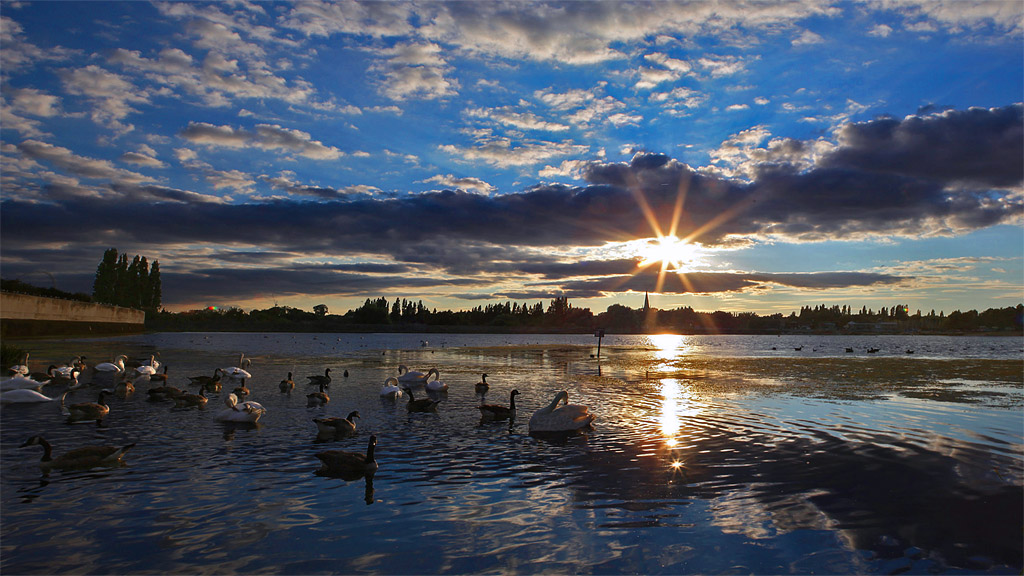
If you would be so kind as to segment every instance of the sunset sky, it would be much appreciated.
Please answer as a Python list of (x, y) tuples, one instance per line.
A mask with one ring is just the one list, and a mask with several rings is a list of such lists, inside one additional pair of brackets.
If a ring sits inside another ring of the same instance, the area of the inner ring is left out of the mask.
[(0, 275), (75, 292), (90, 292), (97, 264), (107, 248), (160, 261), (164, 306), (176, 312), (210, 305), (267, 308), (274, 304), (342, 313), (376, 297), (421, 299), (428, 308), (459, 310), (508, 300), (532, 303), (562, 296), (597, 313), (616, 303), (639, 309), (648, 290), (654, 307), (789, 313), (803, 305), (910, 306), (911, 313), (1013, 306), (1024, 300), (1024, 118), (1024, 3), (1018, 1), (805, 2), (215, 2), (0, 2), (0, 178)]

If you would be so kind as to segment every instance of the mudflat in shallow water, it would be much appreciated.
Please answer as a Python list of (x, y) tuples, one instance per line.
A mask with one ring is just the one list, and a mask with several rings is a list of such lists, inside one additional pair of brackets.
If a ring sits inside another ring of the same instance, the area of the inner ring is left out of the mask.
[[(102, 426), (66, 423), (56, 404), (4, 405), (0, 430), (0, 571), (6, 574), (97, 573), (511, 573), (1020, 573), (1022, 566), (1024, 511), (1024, 365), (1020, 338), (891, 337), (605, 337), (598, 360), (593, 336), (249, 334), (156, 334), (129, 338), (30, 342), (33, 361), (59, 364), (84, 353), (92, 364), (122, 353), (136, 359), (159, 353), (175, 386), (186, 387), (189, 377), (233, 365), (241, 352), (252, 360), (251, 396), (268, 410), (257, 426), (224, 425), (213, 420), (228, 391), (213, 395), (206, 410), (173, 408), (173, 402), (149, 402), (143, 385), (133, 396), (109, 398), (111, 413)], [(135, 444), (122, 467), (41, 474), (38, 447), (18, 448), (33, 434), (43, 434), (58, 454), (88, 444)], [(449, 387), (436, 413), (408, 414), (404, 399), (382, 402), (377, 390), (401, 363), (422, 372), (435, 367)], [(530, 437), (527, 421), (561, 389), (598, 416), (585, 435)], [(379, 471), (373, 478), (350, 481), (318, 475), (316, 453), (325, 449), (365, 450), (369, 434), (376, 434)], [(359, 410), (356, 437), (323, 442), (311, 418), (344, 415)], [(513, 387), (521, 392), (515, 422), (481, 424), (478, 403), (506, 403)], [(326, 407), (307, 408), (307, 377), (330, 367), (333, 378)], [(104, 384), (92, 382), (69, 394), (68, 402), (93, 401)], [(280, 394), (277, 383), (291, 371), (297, 386), (291, 394)], [(490, 391), (480, 396), (473, 387), (487, 372)]]

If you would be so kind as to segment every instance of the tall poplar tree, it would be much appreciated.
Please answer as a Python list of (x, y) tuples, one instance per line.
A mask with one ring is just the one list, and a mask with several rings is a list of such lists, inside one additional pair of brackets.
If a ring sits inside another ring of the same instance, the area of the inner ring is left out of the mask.
[(162, 289), (158, 262), (154, 261), (151, 268), (146, 257), (136, 255), (129, 265), (127, 254), (119, 254), (116, 249), (112, 248), (105, 251), (103, 258), (97, 268), (93, 290), (93, 300), (96, 302), (140, 309), (160, 309), (162, 298)]

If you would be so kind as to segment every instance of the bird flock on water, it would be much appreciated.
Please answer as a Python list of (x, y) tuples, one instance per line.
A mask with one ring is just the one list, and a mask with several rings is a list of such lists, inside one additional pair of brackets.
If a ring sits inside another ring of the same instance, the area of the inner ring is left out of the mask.
[[(0, 379), (0, 404), (6, 406), (55, 401), (68, 423), (94, 423), (101, 426), (111, 410), (107, 396), (126, 398), (143, 389), (148, 399), (156, 402), (172, 401), (178, 409), (205, 408), (210, 399), (207, 395), (224, 393), (222, 407), (213, 416), (217, 422), (255, 425), (268, 412), (263, 405), (247, 398), (252, 394), (245, 381), (252, 379), (252, 361), (241, 354), (235, 365), (215, 369), (212, 375), (188, 376), (188, 386), (179, 388), (170, 384), (169, 367), (154, 354), (143, 360), (131, 362), (125, 354), (89, 367), (82, 355), (63, 365), (50, 364), (45, 372), (31, 372), (26, 353), (20, 364), (9, 367), (7, 377)], [(425, 373), (399, 365), (398, 374), (387, 378), (379, 390), (381, 399), (394, 402), (407, 397), (407, 412), (436, 412), (440, 403), (437, 397), (446, 393), (450, 387), (441, 379), (438, 368), (431, 368)], [(54, 456), (53, 446), (40, 434), (27, 439), (21, 447), (40, 446), (44, 450), (39, 464), (43, 472), (122, 465), (125, 455), (136, 443), (121, 446), (99, 445), (81, 446)], [(551, 402), (531, 415), (529, 425), (530, 434), (569, 433), (590, 428), (595, 418), (586, 406), (570, 404), (565, 390), (557, 392)], [(364, 477), (369, 481), (379, 468), (375, 456), (377, 436), (371, 433), (365, 451), (325, 450), (314, 454), (321, 464), (317, 473), (352, 480)], [(358, 411), (352, 411), (345, 417), (317, 417), (313, 419), (319, 440), (339, 439), (356, 436)], [(308, 407), (323, 407), (330, 402), (331, 368), (325, 368), (324, 373), (307, 376), (306, 386), (315, 389), (306, 395)], [(509, 404), (479, 404), (481, 422), (515, 421), (517, 415), (516, 398), (521, 393), (515, 389), (509, 392)], [(91, 383), (101, 385), (94, 402), (68, 403), (69, 393), (82, 388), (82, 374), (91, 374)], [(297, 388), (291, 371), (279, 384), (280, 393), (290, 393)], [(482, 396), (490, 387), (485, 373), (473, 389)], [(48, 396), (42, 392), (44, 387), (65, 390), (58, 395)]]

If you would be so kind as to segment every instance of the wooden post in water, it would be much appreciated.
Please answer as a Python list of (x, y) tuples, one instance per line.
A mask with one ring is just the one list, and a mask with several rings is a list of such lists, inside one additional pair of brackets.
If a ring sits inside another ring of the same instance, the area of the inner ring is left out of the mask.
[(598, 343), (597, 356), (598, 360), (600, 357), (601, 343), (602, 339), (605, 334), (605, 329), (597, 329), (593, 335), (598, 338)]

